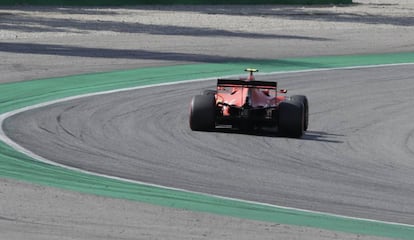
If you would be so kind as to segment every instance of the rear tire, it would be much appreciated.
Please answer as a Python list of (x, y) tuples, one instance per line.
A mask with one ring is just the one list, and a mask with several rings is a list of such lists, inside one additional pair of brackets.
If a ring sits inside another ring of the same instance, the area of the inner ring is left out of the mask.
[(309, 122), (309, 106), (307, 97), (303, 95), (295, 95), (290, 98), (294, 101), (297, 101), (302, 103), (304, 108), (304, 131), (307, 131)]
[(304, 129), (304, 107), (301, 102), (290, 100), (279, 103), (279, 131), (285, 135), (289, 137), (299, 138), (303, 135)]
[(189, 124), (191, 129), (197, 131), (205, 131), (210, 130), (215, 128), (216, 111), (215, 106), (216, 106), (215, 99), (215, 95), (197, 95), (192, 98), (190, 109), (190, 113)]

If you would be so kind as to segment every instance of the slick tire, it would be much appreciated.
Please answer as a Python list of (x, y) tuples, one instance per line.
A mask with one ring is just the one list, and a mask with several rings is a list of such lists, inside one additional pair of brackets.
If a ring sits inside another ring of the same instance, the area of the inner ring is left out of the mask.
[(215, 120), (216, 116), (215, 111), (215, 95), (197, 95), (192, 98), (190, 108), (190, 113), (189, 124), (191, 129), (197, 131), (206, 131), (211, 130), (215, 128)]
[(289, 100), (280, 103), (279, 108), (279, 130), (284, 136), (295, 138), (299, 138), (303, 135), (304, 131), (304, 108), (303, 103), (297, 101)]
[(304, 110), (304, 131), (306, 131), (308, 130), (309, 120), (309, 105), (307, 97), (303, 95), (295, 95), (290, 98), (294, 101), (301, 102), (303, 104)]

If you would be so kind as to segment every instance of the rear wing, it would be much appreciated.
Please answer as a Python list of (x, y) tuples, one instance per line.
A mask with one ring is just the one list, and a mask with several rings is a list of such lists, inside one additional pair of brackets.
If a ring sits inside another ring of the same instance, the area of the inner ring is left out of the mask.
[(277, 82), (261, 81), (248, 81), (240, 80), (222, 79), (218, 79), (217, 82), (217, 86), (223, 86), (221, 87), (232, 86), (237, 86), (251, 88), (274, 89), (275, 91), (277, 88)]

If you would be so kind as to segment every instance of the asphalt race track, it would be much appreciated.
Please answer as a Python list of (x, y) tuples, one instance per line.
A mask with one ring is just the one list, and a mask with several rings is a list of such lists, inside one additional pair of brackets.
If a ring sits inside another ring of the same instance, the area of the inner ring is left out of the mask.
[(244, 133), (222, 128), (214, 132), (192, 132), (188, 126), (188, 113), (191, 96), (213, 87), (216, 81), (208, 81), (150, 88), (78, 99), (24, 112), (7, 119), (4, 123), (4, 130), (10, 138), (39, 155), (62, 164), (95, 172), (188, 190), (285, 206), (364, 218), (410, 224), (414, 224), (414, 178), (412, 174), (414, 170), (414, 108), (412, 104), (414, 98), (413, 65), (284, 74), (272, 76), (258, 76), (257, 80), (277, 79), (280, 87), (287, 88), (290, 94), (306, 94), (310, 102), (310, 129), (302, 139), (291, 139), (280, 136), (275, 132)]

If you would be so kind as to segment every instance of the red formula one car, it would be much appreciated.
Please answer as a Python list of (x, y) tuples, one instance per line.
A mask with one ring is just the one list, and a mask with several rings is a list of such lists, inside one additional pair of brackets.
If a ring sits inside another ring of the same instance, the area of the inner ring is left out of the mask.
[(212, 130), (219, 125), (230, 125), (234, 128), (238, 128), (244, 130), (252, 130), (264, 127), (277, 127), (278, 131), (289, 137), (301, 137), (308, 127), (308, 101), (306, 97), (302, 95), (286, 96), (287, 90), (283, 89), (277, 90), (277, 82), (261, 81), (256, 81), (253, 73), (259, 71), (256, 69), (245, 69), (250, 73), (248, 77), (244, 79), (217, 79), (217, 90), (205, 90), (202, 95), (197, 95), (193, 97), (191, 102), (189, 123), (192, 130), (201, 131), (207, 131)]

